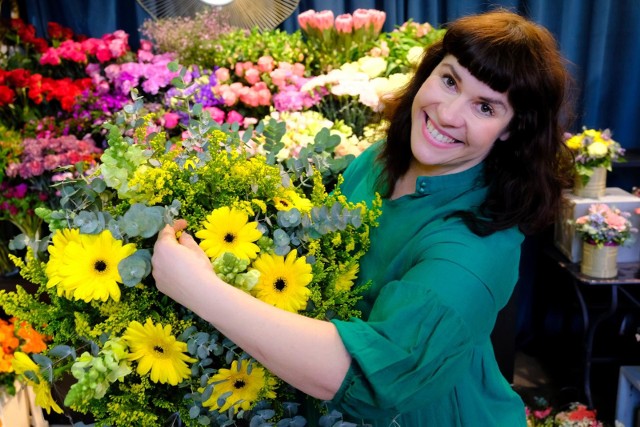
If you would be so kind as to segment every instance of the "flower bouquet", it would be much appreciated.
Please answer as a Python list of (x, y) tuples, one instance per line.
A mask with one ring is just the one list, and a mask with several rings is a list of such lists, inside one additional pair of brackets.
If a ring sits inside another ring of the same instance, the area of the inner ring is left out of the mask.
[(600, 278), (609, 278), (617, 276), (617, 263), (618, 247), (631, 241), (632, 234), (638, 231), (628, 219), (631, 214), (605, 204), (592, 204), (589, 208), (587, 215), (581, 216), (574, 221), (575, 229), (583, 241), (581, 267), (581, 272), (589, 276)]
[[(193, 313), (159, 293), (152, 280), (150, 260), (157, 232), (178, 217), (188, 220), (188, 228), (211, 259), (212, 267), (223, 280), (276, 307), (320, 319), (357, 317), (361, 287), (352, 288), (358, 273), (358, 260), (368, 247), (369, 232), (379, 214), (380, 200), (369, 206), (347, 202), (337, 186), (329, 195), (323, 184), (323, 170), (331, 163), (318, 155), (340, 138), (323, 131), (294, 159), (278, 162), (275, 156), (283, 146), (284, 123), (271, 120), (239, 133), (237, 125), (217, 124), (199, 103), (193, 106), (185, 139), (174, 143), (164, 132), (155, 130), (153, 114), (138, 116), (143, 100), (137, 99), (112, 123), (106, 124), (108, 144), (96, 173), (59, 184), (62, 210), (38, 210), (53, 232), (50, 239), (30, 244), (25, 261), (13, 257), (23, 277), (40, 287), (34, 296), (19, 287), (15, 293), (0, 293), (0, 305), (7, 312), (29, 321), (53, 339), (42, 356), (32, 359), (18, 352), (14, 366), (24, 379), (38, 385), (44, 409), (62, 412), (69, 408), (89, 415), (100, 425), (118, 426), (195, 425), (304, 425), (300, 404), (310, 399), (281, 381), (223, 335)], [(61, 377), (73, 379), (67, 394), (51, 400), (50, 387)], [(267, 148), (265, 157), (248, 153), (244, 147), (256, 138)]]
[(590, 205), (587, 215), (581, 216), (574, 221), (576, 231), (585, 242), (598, 246), (618, 246), (627, 243), (636, 231), (629, 219), (631, 213), (621, 211), (620, 209), (599, 203)]
[(569, 404), (566, 410), (559, 411), (548, 405), (544, 399), (537, 399), (542, 406), (539, 409), (526, 407), (527, 421), (527, 427), (603, 427), (603, 423), (597, 419), (597, 414), (595, 410), (588, 409), (586, 405), (576, 402)]
[(574, 154), (575, 158), (576, 172), (583, 184), (586, 184), (596, 168), (602, 168), (611, 171), (613, 161), (624, 161), (625, 149), (617, 142), (612, 139), (610, 130), (606, 129), (603, 131), (583, 128), (583, 133), (573, 135), (569, 133), (565, 133), (566, 144)]

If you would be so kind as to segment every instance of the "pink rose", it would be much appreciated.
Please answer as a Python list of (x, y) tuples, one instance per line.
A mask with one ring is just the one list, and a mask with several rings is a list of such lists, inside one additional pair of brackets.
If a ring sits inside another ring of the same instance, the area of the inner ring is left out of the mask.
[(218, 82), (225, 82), (229, 80), (230, 78), (230, 74), (229, 69), (228, 69), (224, 67), (221, 67), (216, 70), (215, 71), (215, 75)]
[(164, 125), (167, 129), (171, 129), (175, 128), (178, 125), (179, 121), (179, 115), (173, 112), (168, 112), (163, 115)]
[(246, 69), (244, 76), (245, 80), (250, 84), (253, 85), (260, 81), (260, 72), (255, 68), (251, 68), (247, 70)]
[(233, 110), (228, 113), (227, 118), (227, 123), (237, 123), (242, 124), (243, 122), (243, 116), (238, 112), (234, 110)]

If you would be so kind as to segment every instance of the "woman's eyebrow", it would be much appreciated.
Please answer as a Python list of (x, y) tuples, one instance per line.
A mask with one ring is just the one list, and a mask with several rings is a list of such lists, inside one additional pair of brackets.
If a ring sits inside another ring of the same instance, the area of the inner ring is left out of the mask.
[[(502, 100), (483, 96), (479, 98), (479, 99), (487, 103), (506, 109), (506, 105)], [(461, 82), (462, 80), (458, 73), (456, 71), (453, 65), (446, 63), (442, 63), (441, 65), (446, 68), (453, 76), (455, 80)]]

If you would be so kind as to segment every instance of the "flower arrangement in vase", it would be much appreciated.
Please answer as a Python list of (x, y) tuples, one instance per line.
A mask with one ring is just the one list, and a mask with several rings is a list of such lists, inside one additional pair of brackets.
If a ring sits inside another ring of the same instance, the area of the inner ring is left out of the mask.
[(584, 128), (582, 132), (578, 134), (565, 133), (565, 143), (573, 153), (575, 157), (576, 179), (574, 191), (578, 196), (585, 197), (598, 198), (603, 196), (606, 188), (606, 171), (611, 171), (613, 161), (620, 162), (624, 161), (625, 150), (619, 143), (612, 139), (610, 130), (606, 129), (603, 131)]
[(638, 231), (629, 220), (631, 214), (605, 204), (597, 203), (590, 205), (587, 214), (578, 218), (574, 221), (575, 229), (583, 242), (583, 252), (581, 264), (582, 273), (594, 277), (604, 278), (615, 277), (617, 273), (617, 254), (619, 246), (630, 242), (633, 234)]
[(597, 419), (597, 411), (589, 408), (585, 405), (579, 402), (572, 402), (563, 409), (555, 408), (548, 403), (544, 398), (535, 398), (535, 403), (532, 407), (526, 406), (527, 424), (528, 427), (603, 427), (603, 423)]

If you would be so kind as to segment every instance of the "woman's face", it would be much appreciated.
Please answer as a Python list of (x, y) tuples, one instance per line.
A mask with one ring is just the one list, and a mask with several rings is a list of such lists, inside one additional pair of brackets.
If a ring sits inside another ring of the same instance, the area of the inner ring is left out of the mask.
[(487, 85), (474, 77), (467, 69), (460, 65), (454, 56), (447, 55), (425, 81), (414, 98), (412, 109), (411, 148), (413, 157), (410, 169), (415, 175), (435, 176), (454, 173), (466, 170), (480, 163), (488, 154), (497, 139), (508, 139), (507, 127), (514, 114), (506, 93), (496, 92)]

